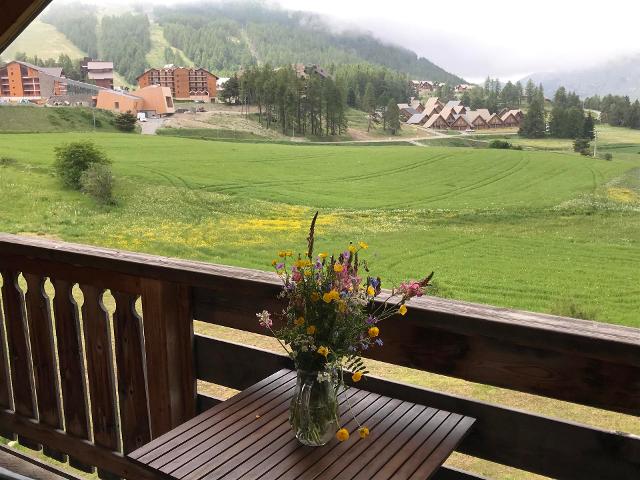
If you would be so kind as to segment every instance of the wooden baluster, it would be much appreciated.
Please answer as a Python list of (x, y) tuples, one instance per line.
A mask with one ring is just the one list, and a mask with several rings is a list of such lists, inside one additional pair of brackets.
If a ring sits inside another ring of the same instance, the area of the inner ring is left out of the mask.
[(135, 310), (136, 295), (115, 291), (111, 291), (116, 303), (116, 309), (113, 316), (114, 322), (114, 335), (117, 367), (118, 371), (118, 389), (120, 405), (120, 426), (122, 434), (123, 450), (125, 454), (134, 450), (149, 442), (150, 438), (149, 416), (145, 381), (142, 330), (141, 320)]
[[(116, 416), (116, 403), (109, 323), (108, 314), (102, 302), (103, 289), (81, 283), (80, 287), (84, 297), (82, 312), (87, 365), (87, 372), (93, 428), (94, 443), (113, 451), (119, 451), (118, 426)], [(103, 478), (116, 478), (111, 473), (98, 469), (98, 477)]]
[[(12, 397), (10, 389), (10, 383), (9, 366), (8, 353), (6, 347), (6, 334), (4, 318), (2, 311), (0, 307), (0, 408), (7, 410), (13, 410)], [(15, 439), (14, 433), (7, 429), (0, 429), (0, 435), (11, 440)]]
[[(53, 301), (61, 386), (64, 409), (65, 429), (68, 434), (84, 440), (89, 440), (88, 406), (85, 388), (85, 372), (81, 350), (81, 337), (78, 307), (73, 297), (71, 283), (65, 280), (51, 279), (55, 289), (55, 295)], [(70, 456), (69, 465), (86, 472), (93, 472), (93, 467), (85, 464)]]
[[(14, 409), (16, 413), (29, 418), (36, 418), (30, 356), (25, 314), (23, 294), (18, 285), (18, 272), (3, 269), (2, 274), (4, 280), (2, 291), (6, 330), (14, 399)], [(23, 445), (36, 450), (40, 450), (40, 445), (24, 437), (18, 436), (19, 442)]]
[[(49, 301), (44, 289), (44, 278), (38, 275), (37, 274), (23, 274), (27, 282), (26, 303), (34, 378), (37, 395), (36, 394), (40, 422), (54, 429), (62, 429), (62, 424), (59, 401), (59, 392), (57, 378), (57, 368), (54, 350), (53, 329)], [(66, 458), (64, 454), (45, 445), (43, 452), (48, 456), (57, 460), (64, 462)]]
[(145, 346), (148, 371), (153, 373), (148, 378), (149, 403), (152, 437), (155, 438), (191, 418), (195, 415), (196, 401), (196, 387), (193, 350), (193, 320), (191, 296), (191, 290), (188, 286), (148, 279), (142, 279), (142, 299)]

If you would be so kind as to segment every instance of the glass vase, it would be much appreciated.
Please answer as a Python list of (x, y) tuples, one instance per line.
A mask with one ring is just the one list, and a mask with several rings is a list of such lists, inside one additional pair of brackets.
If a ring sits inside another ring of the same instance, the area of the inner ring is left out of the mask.
[(289, 421), (297, 439), (303, 444), (309, 446), (320, 446), (325, 444), (333, 438), (338, 429), (338, 407), (337, 396), (338, 384), (336, 372), (322, 372), (298, 370), (296, 388), (290, 406)]

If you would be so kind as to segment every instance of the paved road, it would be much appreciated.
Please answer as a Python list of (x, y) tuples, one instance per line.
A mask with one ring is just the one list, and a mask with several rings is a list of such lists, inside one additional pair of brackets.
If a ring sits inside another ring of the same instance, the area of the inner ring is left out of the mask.
[(141, 129), (141, 134), (146, 135), (155, 135), (158, 128), (162, 126), (165, 121), (165, 118), (151, 118), (144, 122), (139, 122)]

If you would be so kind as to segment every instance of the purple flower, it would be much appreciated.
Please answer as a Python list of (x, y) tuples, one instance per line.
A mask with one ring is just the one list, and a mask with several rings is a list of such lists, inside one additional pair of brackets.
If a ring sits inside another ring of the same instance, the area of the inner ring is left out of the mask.
[(379, 346), (383, 346), (383, 342), (382, 339), (378, 338), (375, 341), (375, 343)]
[(348, 261), (351, 255), (350, 251), (346, 250), (348, 251), (343, 252), (343, 254), (342, 255), (345, 261)]
[(371, 325), (376, 323), (377, 321), (376, 317), (372, 315), (369, 315), (367, 319), (366, 318), (366, 323)]
[(280, 262), (275, 265), (275, 267), (278, 271), (279, 270), (284, 268), (284, 263), (282, 262)]

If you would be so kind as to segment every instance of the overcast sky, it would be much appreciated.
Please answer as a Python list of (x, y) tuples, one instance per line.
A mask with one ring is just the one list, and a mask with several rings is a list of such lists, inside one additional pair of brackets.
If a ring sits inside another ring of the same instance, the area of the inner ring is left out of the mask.
[[(487, 1), (473, 0), (442, 1), (414, 0), (268, 0), (268, 3), (279, 4), (288, 9), (312, 11), (333, 17), (342, 23), (370, 31), (383, 40), (405, 46), (449, 71), (472, 81), (478, 81), (489, 75), (505, 80), (521, 78), (528, 73), (578, 68), (604, 62), (621, 56), (640, 53), (640, 2), (636, 0), (491, 0)], [(110, 3), (127, 4), (168, 4), (193, 3), (195, 0), (88, 0), (101, 5)], [(68, 0), (54, 0), (54, 5)]]

